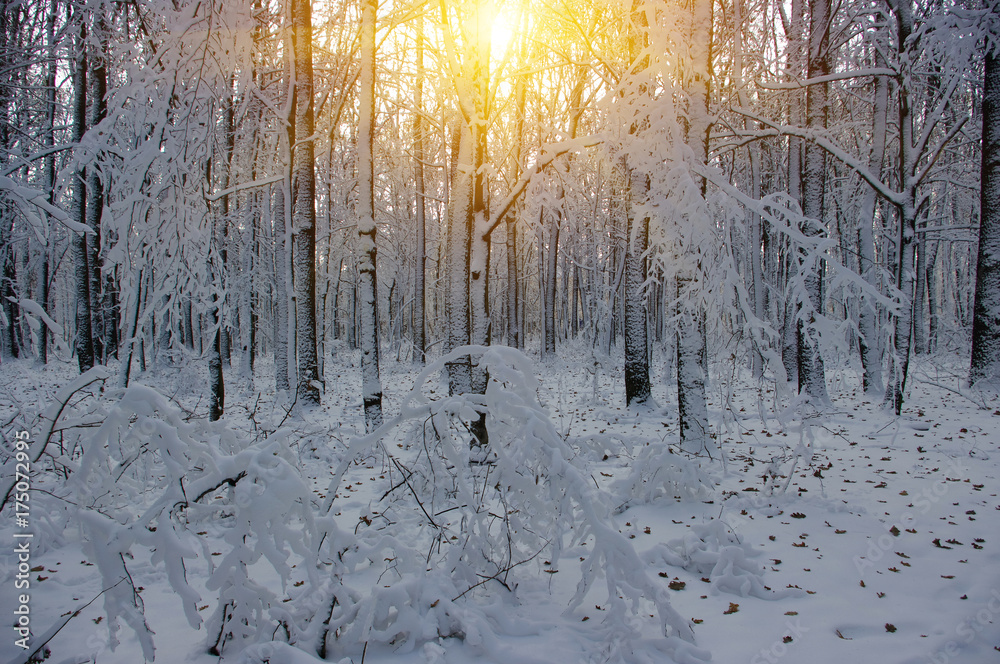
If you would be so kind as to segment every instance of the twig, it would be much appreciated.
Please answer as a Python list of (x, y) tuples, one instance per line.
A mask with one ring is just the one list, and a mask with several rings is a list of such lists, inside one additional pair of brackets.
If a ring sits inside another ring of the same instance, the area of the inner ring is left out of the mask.
[(102, 595), (126, 580), (126, 577), (122, 577), (117, 583), (102, 590), (92, 599), (79, 607), (74, 611), (52, 627), (39, 638), (40, 642), (34, 649), (25, 651), (20, 657), (14, 660), (9, 664), (26, 664), (50, 641), (55, 637), (68, 622), (77, 616), (88, 607)]
[(226, 484), (235, 487), (237, 483), (247, 475), (246, 471), (242, 471), (234, 478), (226, 478), (222, 480), (214, 486), (207, 489), (194, 498), (194, 502), (198, 502), (206, 495), (215, 491)]
[(388, 456), (393, 463), (399, 469), (403, 476), (403, 480), (410, 491), (421, 510), (427, 518), (432, 526), (439, 529), (442, 528), (434, 520), (432, 516), (428, 513), (419, 497), (409, 482), (409, 477), (412, 473), (405, 469), (399, 461), (394, 456), (390, 455)]
[[(499, 571), (494, 575), (484, 578), (479, 582), (471, 586), (450, 601), (456, 601), (472, 590), (492, 580), (497, 580), (500, 575), (508, 572), (515, 567), (531, 561), (539, 556), (552, 541), (548, 540), (543, 547), (534, 554), (528, 558), (509, 565)], [(509, 588), (505, 582), (501, 582), (503, 586), (509, 590)]]
[(958, 389), (952, 388), (944, 384), (932, 381), (924, 380), (914, 375), (913, 380), (949, 391), (959, 395), (965, 398), (977, 406), (981, 410), (990, 410), (985, 400), (981, 401), (978, 401), (971, 396)]

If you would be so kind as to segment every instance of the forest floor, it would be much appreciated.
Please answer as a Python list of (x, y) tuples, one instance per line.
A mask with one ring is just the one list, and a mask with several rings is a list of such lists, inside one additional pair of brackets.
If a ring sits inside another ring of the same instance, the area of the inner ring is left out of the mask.
[[(902, 417), (896, 417), (860, 392), (856, 372), (846, 369), (828, 372), (832, 407), (821, 414), (787, 409), (774, 418), (775, 394), (745, 379), (713, 380), (709, 409), (721, 457), (701, 463), (713, 487), (698, 497), (622, 504), (614, 522), (669, 590), (672, 607), (692, 624), (697, 644), (721, 664), (877, 662), (881, 664), (980, 663), (1000, 661), (1000, 404), (962, 388), (963, 362), (958, 357), (936, 356), (915, 361)], [(614, 366), (596, 368), (588, 349), (570, 345), (556, 359), (535, 363), (539, 399), (563, 439), (579, 453), (578, 464), (608, 496), (630, 475), (645, 445), (664, 446), (677, 441), (676, 400), (655, 366), (653, 395), (661, 405), (638, 413), (625, 409), (621, 378)], [(404, 653), (383, 644), (341, 661), (359, 663), (599, 662), (607, 659), (599, 630), (602, 608), (589, 599), (571, 613), (563, 611), (579, 577), (571, 568), (548, 569), (542, 556), (519, 571), (536, 582), (518, 590), (520, 605), (509, 604), (510, 615), (535, 627), (500, 639), (501, 648), (472, 645), (455, 638), (427, 641)], [(102, 583), (71, 527), (60, 540), (34, 541), (31, 562), (31, 623), (36, 637), (80, 605), (99, 596)], [(720, 573), (672, 566), (647, 554), (660, 544), (676, 541), (716, 523), (754, 555), (759, 578), (769, 589), (800, 589), (792, 594), (749, 593), (710, 582)], [(162, 569), (150, 560), (136, 559), (129, 569), (142, 592), (146, 621), (154, 634), (158, 661), (208, 664), (219, 659), (206, 654), (206, 632), (191, 629)], [(103, 605), (99, 599), (82, 610), (48, 643), (51, 663), (135, 664), (144, 660), (134, 634), (124, 626), (116, 650), (108, 649)], [(0, 424), (41, 410), (76, 373), (71, 363), (57, 363), (41, 368), (23, 359), (0, 365)], [(358, 355), (346, 351), (326, 368), (328, 391), (312, 422), (326, 425), (334, 443), (346, 442), (363, 429)], [(258, 366), (257, 392), (233, 370), (227, 375), (228, 419), (246, 430), (275, 404), (269, 365)], [(207, 407), (207, 383), (201, 361), (135, 376), (202, 416)], [(348, 529), (383, 496), (377, 460), (351, 466), (335, 505)], [(0, 523), (0, 612), (12, 626), (17, 606), (14, 516), (6, 510)], [(408, 362), (397, 362), (387, 351), (382, 375), (387, 412), (392, 413), (417, 373)], [(637, 661), (667, 661), (656, 652), (657, 623), (638, 625), (645, 638), (625, 645)], [(303, 458), (302, 474), (313, 479), (316, 494), (326, 490), (330, 460)], [(9, 626), (0, 640), (0, 661), (14, 661), (22, 653)], [(317, 660), (283, 652), (269, 661), (290, 664)], [(203, 584), (207, 570), (191, 564), (188, 581)], [(446, 391), (443, 379), (433, 390)]]

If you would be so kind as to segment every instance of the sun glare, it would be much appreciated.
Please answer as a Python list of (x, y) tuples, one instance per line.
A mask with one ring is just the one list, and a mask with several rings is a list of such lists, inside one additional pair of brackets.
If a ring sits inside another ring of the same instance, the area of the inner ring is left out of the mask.
[(491, 49), (493, 57), (498, 59), (502, 59), (508, 54), (508, 49), (513, 48), (513, 43), (517, 29), (516, 21), (518, 16), (511, 11), (513, 7), (502, 6), (498, 10), (492, 24)]

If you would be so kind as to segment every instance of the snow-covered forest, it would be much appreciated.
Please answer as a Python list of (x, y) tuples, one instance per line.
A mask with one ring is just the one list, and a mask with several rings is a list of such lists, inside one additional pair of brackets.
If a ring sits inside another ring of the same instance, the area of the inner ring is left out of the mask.
[(1000, 502), (996, 494), (1000, 452), (1000, 5), (996, 0), (584, 0), (541, 3), (522, 0), (0, 0), (0, 551), (0, 612), (8, 618), (0, 658), (14, 662), (549, 662), (991, 662), (1000, 650)]

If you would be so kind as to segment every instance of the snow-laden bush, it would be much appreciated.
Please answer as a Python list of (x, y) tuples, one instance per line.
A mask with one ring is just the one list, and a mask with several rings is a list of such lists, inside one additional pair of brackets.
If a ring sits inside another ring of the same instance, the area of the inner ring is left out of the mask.
[[(493, 650), (502, 636), (537, 633), (539, 626), (516, 618), (518, 601), (537, 590), (543, 570), (578, 575), (576, 590), (565, 609), (569, 614), (585, 603), (602, 605), (604, 650), (612, 659), (627, 659), (646, 615), (658, 615), (661, 648), (679, 662), (707, 661), (708, 653), (694, 646), (691, 626), (671, 607), (664, 587), (612, 522), (613, 499), (596, 487), (539, 403), (530, 359), (505, 347), (465, 347), (426, 367), (394, 418), (370, 434), (348, 443), (321, 506), (299, 467), (297, 434), (285, 427), (257, 440), (238, 433), (225, 423), (193, 419), (152, 388), (134, 385), (90, 417), (100, 427), (77, 429), (74, 443), (55, 454), (55, 464), (68, 474), (59, 506), (78, 527), (85, 549), (100, 570), (112, 647), (122, 619), (137, 633), (147, 659), (154, 656), (153, 636), (144, 618), (142, 600), (128, 567), (138, 558), (162, 566), (192, 628), (203, 626), (198, 604), (208, 604), (204, 647), (227, 656), (276, 640), (323, 659), (336, 661), (382, 643), (402, 652), (448, 637), (462, 638), (468, 647)], [(425, 384), (450, 362), (471, 353), (490, 376), (485, 394), (427, 398)], [(382, 461), (382, 483), (366, 511), (350, 513), (338, 500), (342, 482), (357, 459)], [(486, 445), (477, 444), (471, 432), (480, 415), (485, 415)], [(195, 567), (206, 578), (203, 588), (193, 580)]]
[[(264, 559), (284, 585), (290, 580), (289, 556), (314, 562), (304, 569), (316, 570), (315, 538), (326, 534), (312, 522), (312, 507), (283, 430), (257, 443), (244, 439), (223, 424), (187, 419), (181, 410), (152, 388), (133, 384), (107, 412), (98, 431), (80, 437), (76, 456), (55, 460), (73, 469), (65, 488), (71, 493), (84, 546), (100, 571), (106, 591), (104, 598), (111, 643), (115, 647), (120, 616), (135, 630), (148, 660), (153, 658), (153, 644), (150, 631), (142, 619), (142, 600), (131, 579), (126, 562), (145, 548), (154, 564), (162, 564), (192, 628), (203, 624), (197, 608), (202, 596), (189, 584), (188, 566), (199, 558), (209, 571), (205, 589), (217, 593), (216, 605), (206, 627), (210, 649), (216, 652), (269, 638), (274, 628), (271, 616), (280, 588), (270, 588), (255, 579), (249, 568)], [(211, 554), (222, 554), (217, 562)]]
[[(629, 542), (611, 522), (611, 498), (597, 489), (589, 475), (574, 463), (575, 451), (561, 438), (536, 396), (537, 387), (529, 358), (514, 349), (496, 346), (460, 348), (425, 369), (402, 405), (400, 414), (370, 435), (354, 441), (328, 492), (333, 498), (349, 462), (359, 456), (380, 455), (386, 467), (384, 494), (362, 518), (356, 546), (342, 558), (355, 571), (370, 565), (380, 581), (362, 601), (355, 620), (341, 629), (342, 646), (373, 640), (398, 643), (405, 649), (436, 636), (462, 636), (468, 643), (488, 645), (495, 633), (522, 627), (504, 624), (496, 604), (472, 599), (498, 595), (516, 602), (518, 584), (538, 576), (542, 557), (550, 563), (549, 572), (571, 564), (579, 564), (580, 581), (566, 611), (574, 611), (602, 579), (605, 591), (597, 598), (606, 608), (604, 626), (609, 637), (636, 633), (631, 616), (647, 614), (646, 605), (655, 607), (668, 648), (681, 660), (706, 655), (683, 642), (693, 640), (690, 625), (671, 608), (663, 585), (653, 578)], [(446, 397), (431, 401), (423, 395), (422, 386), (446, 366), (471, 352), (490, 376), (485, 394)], [(488, 445), (475, 445), (471, 424), (484, 413)], [(574, 559), (561, 555), (569, 547), (574, 547)]]
[(783, 597), (798, 595), (802, 592), (794, 589), (771, 590), (763, 584), (763, 567), (751, 559), (761, 554), (745, 542), (741, 541), (733, 530), (720, 518), (706, 523), (695, 525), (682, 537), (657, 545), (643, 555), (649, 565), (665, 564), (685, 569), (708, 578), (714, 591), (734, 594), (743, 597), (752, 596), (764, 599), (779, 599)]
[(650, 503), (659, 499), (704, 499), (714, 491), (713, 481), (700, 466), (697, 458), (692, 458), (674, 451), (667, 444), (647, 444), (642, 447), (631, 465), (631, 471), (625, 479), (617, 483), (615, 488), (621, 499), (621, 511), (635, 504)]

